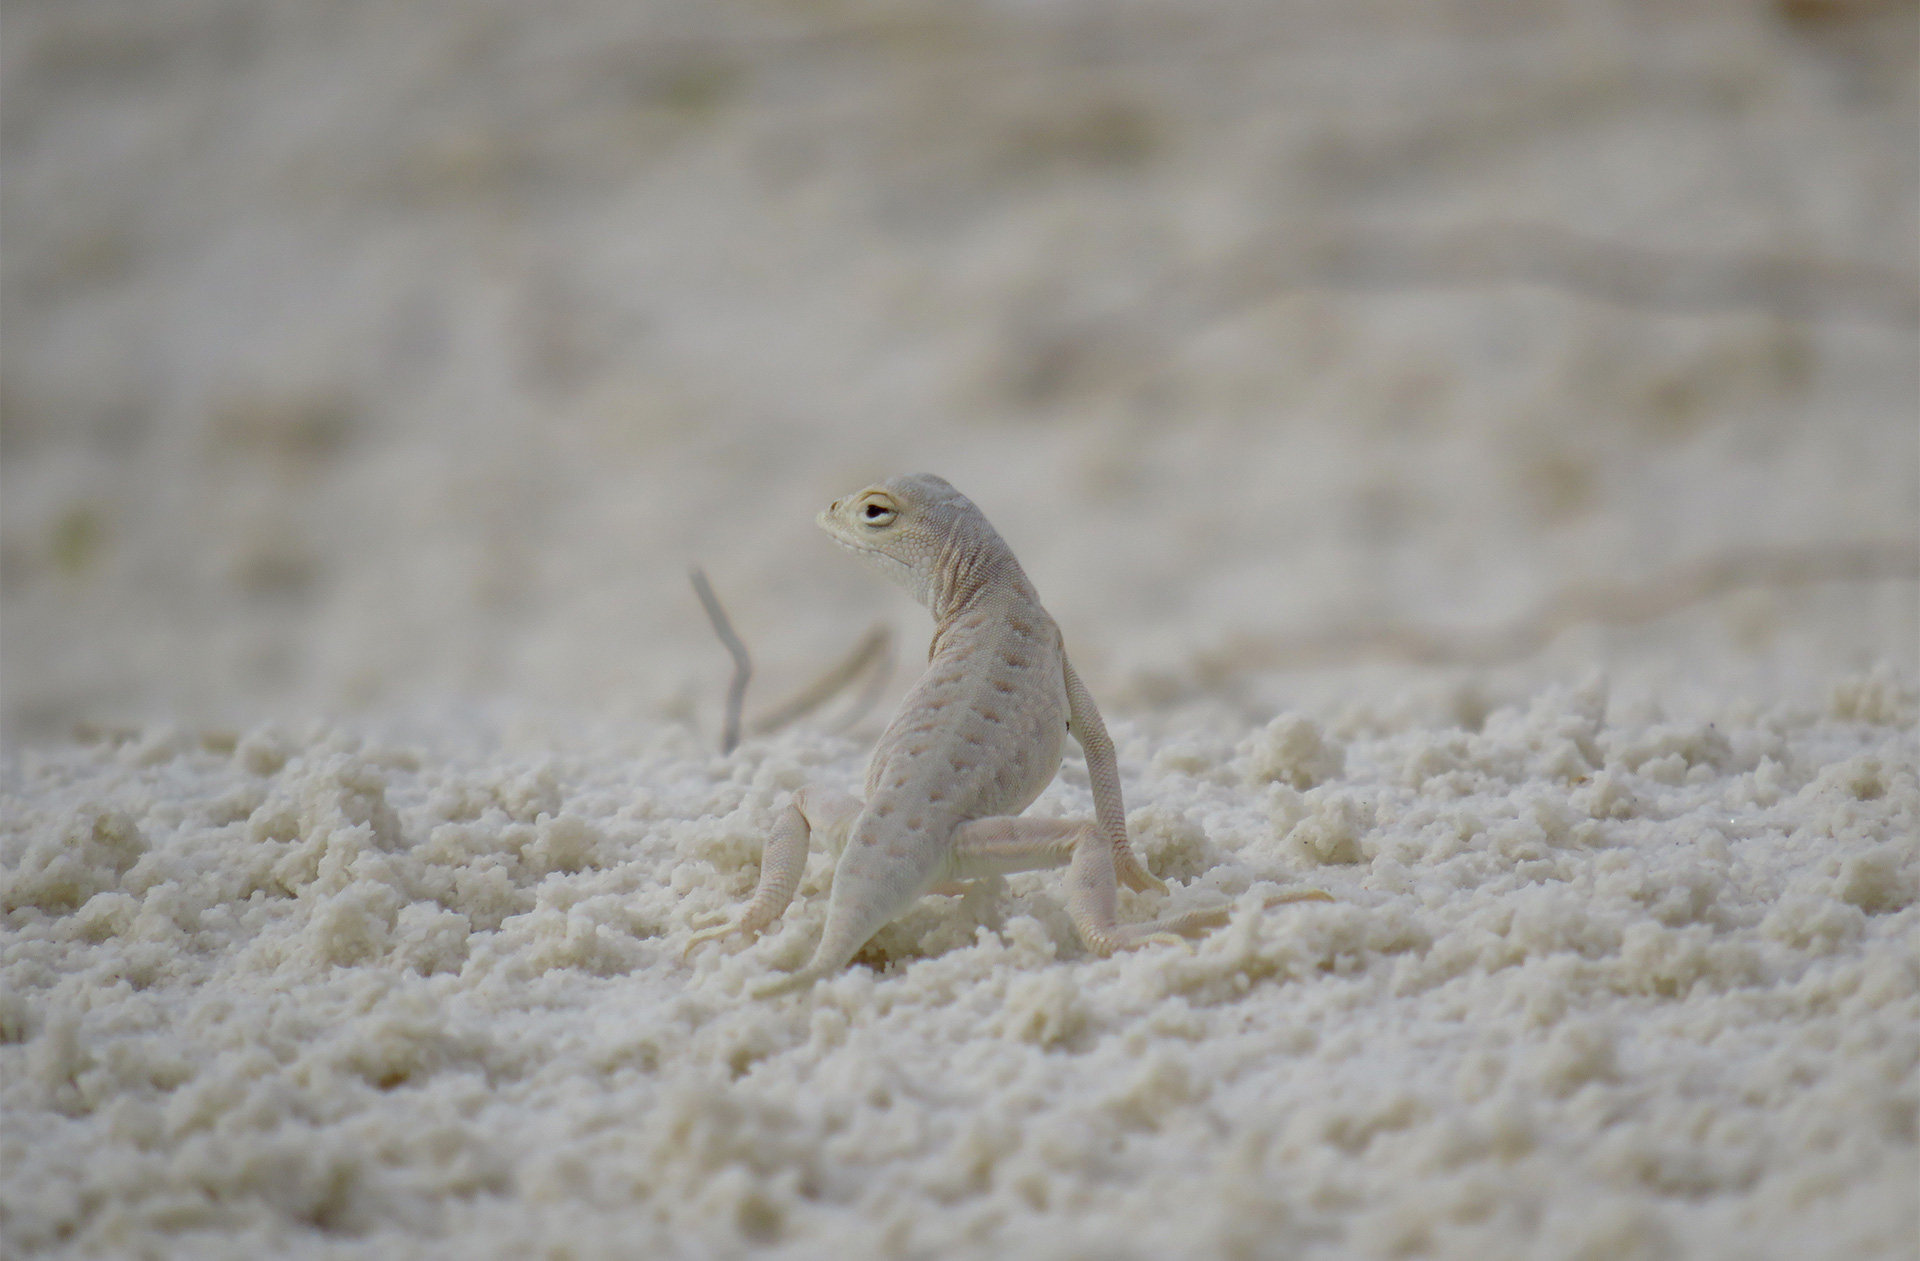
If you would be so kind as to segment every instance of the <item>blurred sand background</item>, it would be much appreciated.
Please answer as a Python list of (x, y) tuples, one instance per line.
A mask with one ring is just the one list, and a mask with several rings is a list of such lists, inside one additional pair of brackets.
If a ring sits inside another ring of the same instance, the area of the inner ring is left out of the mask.
[(756, 702), (787, 692), (885, 618), (916, 658), (923, 617), (838, 554), (810, 523), (827, 499), (897, 470), (937, 470), (978, 500), (1033, 572), (1104, 704), (1124, 714), (1206, 695), (1266, 711), (1312, 692), (1402, 688), (1390, 636), (1361, 671), (1289, 670), (1288, 646), (1356, 626), (1477, 632), (1510, 624), (1570, 587), (1641, 582), (1745, 549), (1794, 548), (1879, 548), (1867, 574), (1722, 593), (1638, 630), (1570, 629), (1519, 670), (1535, 681), (1602, 663), (1684, 708), (1688, 694), (1789, 696), (1882, 658), (1914, 670), (1920, 486), (1916, 6), (1895, 0), (1596, 3), (431, 3), (9, 2), (0, 57), (4, 445), (0, 505), (5, 738), (30, 745), (121, 722), (243, 725), (269, 715), (412, 713), (480, 700), (615, 719), (716, 718), (727, 666), (686, 586), (686, 565), (704, 563), (759, 659)]

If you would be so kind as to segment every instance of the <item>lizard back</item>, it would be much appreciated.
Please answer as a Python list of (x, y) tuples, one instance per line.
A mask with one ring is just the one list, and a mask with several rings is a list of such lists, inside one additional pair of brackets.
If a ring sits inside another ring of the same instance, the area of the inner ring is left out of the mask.
[(1019, 814), (1046, 788), (1057, 772), (1065, 744), (1068, 710), (1059, 630), (1027, 588), (1024, 592), (995, 593), (944, 624), (935, 637), (930, 662), (878, 742), (867, 775), (868, 807), (861, 822), (883, 828), (900, 811), (944, 830), (973, 818)]

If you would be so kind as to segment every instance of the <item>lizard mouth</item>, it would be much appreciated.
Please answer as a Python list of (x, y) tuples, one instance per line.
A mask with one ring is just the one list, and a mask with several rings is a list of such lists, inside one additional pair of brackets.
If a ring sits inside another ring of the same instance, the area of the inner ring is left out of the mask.
[(877, 549), (866, 547), (843, 537), (838, 533), (829, 529), (828, 534), (836, 544), (891, 581), (912, 585), (913, 572), (910, 566), (897, 558)]

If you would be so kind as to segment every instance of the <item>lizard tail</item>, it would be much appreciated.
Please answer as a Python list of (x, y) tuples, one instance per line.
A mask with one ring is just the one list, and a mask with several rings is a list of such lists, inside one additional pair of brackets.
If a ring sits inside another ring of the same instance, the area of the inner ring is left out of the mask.
[(853, 932), (843, 929), (836, 931), (834, 908), (829, 913), (826, 931), (811, 960), (803, 968), (755, 987), (752, 992), (753, 998), (768, 998), (809, 988), (817, 981), (843, 970), (879, 925), (867, 928), (856, 937)]
[(868, 940), (918, 895), (917, 887), (900, 887), (896, 882), (859, 879), (862, 853), (855, 848), (844, 855), (836, 876), (823, 934), (810, 961), (802, 969), (761, 986), (753, 992), (753, 997), (769, 997), (809, 987), (817, 980), (843, 970)]

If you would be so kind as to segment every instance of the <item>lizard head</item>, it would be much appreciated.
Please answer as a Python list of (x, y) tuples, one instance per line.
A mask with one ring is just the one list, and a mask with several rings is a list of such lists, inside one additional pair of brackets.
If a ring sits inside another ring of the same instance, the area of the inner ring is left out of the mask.
[(939, 614), (946, 606), (983, 584), (997, 572), (1018, 572), (1010, 551), (976, 506), (942, 478), (929, 474), (907, 474), (877, 483), (835, 501), (817, 516), (817, 524), (836, 541)]

